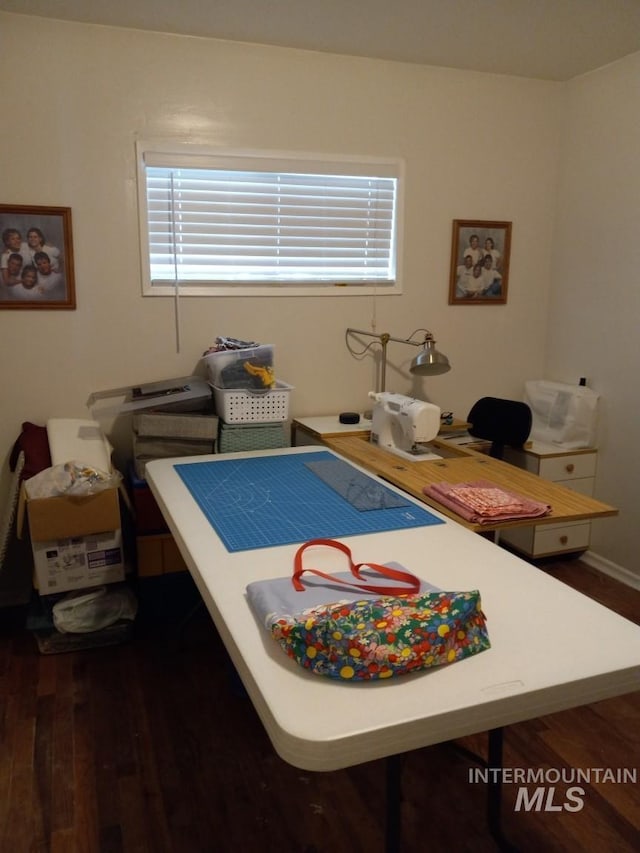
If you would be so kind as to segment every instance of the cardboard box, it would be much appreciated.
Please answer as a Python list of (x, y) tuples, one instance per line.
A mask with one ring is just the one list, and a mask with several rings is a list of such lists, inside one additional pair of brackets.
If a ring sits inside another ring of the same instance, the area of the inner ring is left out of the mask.
[(29, 500), (23, 487), (18, 510), (17, 530), (23, 535), (25, 518), (28, 518), (35, 573), (34, 583), (42, 595), (84, 588), (124, 580), (125, 568), (118, 489), (113, 488), (85, 497), (62, 496)]
[(189, 571), (171, 534), (140, 536), (136, 537), (138, 577), (147, 577)]
[(32, 542), (32, 547), (37, 587), (41, 594), (50, 594), (54, 592), (75, 590), (124, 580), (124, 561), (121, 529), (116, 531), (92, 534), (88, 536), (49, 540), (41, 542)]

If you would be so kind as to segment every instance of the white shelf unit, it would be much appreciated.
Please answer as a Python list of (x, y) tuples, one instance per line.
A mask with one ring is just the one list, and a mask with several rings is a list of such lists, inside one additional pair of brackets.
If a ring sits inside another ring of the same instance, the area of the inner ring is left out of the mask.
[[(557, 446), (533, 440), (525, 450), (505, 449), (504, 457), (505, 461), (588, 496), (593, 496), (596, 472), (597, 450), (593, 448), (565, 450)], [(582, 552), (588, 549), (590, 541), (591, 522), (586, 520), (567, 523), (542, 525), (505, 530), (501, 532), (501, 541), (527, 556), (536, 558), (574, 552)]]

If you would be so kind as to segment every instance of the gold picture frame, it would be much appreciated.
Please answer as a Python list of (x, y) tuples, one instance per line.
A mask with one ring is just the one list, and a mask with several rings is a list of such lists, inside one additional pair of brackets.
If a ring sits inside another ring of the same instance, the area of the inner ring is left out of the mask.
[(14, 310), (74, 310), (76, 306), (73, 251), (71, 208), (0, 204), (0, 235), (2, 239), (0, 250), (0, 308)]
[(449, 293), (449, 305), (505, 304), (507, 300), (512, 222), (500, 221), (453, 220), (453, 228)]

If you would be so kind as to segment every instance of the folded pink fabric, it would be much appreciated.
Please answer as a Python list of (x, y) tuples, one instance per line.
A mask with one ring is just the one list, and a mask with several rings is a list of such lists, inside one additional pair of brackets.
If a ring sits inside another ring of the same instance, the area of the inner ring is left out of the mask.
[(443, 482), (423, 487), (423, 493), (435, 499), (470, 522), (480, 524), (494, 524), (501, 521), (538, 517), (548, 514), (551, 510), (551, 506), (505, 490), (488, 481), (480, 480), (472, 482), (455, 484)]

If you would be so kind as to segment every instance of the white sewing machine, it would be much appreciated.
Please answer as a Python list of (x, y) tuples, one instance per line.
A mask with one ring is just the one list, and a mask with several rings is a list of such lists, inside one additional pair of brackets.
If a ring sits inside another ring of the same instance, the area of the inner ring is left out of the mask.
[(421, 461), (442, 458), (429, 449), (419, 446), (434, 439), (439, 434), (441, 409), (432, 404), (402, 395), (388, 392), (369, 392), (369, 397), (376, 401), (372, 415), (371, 441), (380, 447), (412, 461)]

